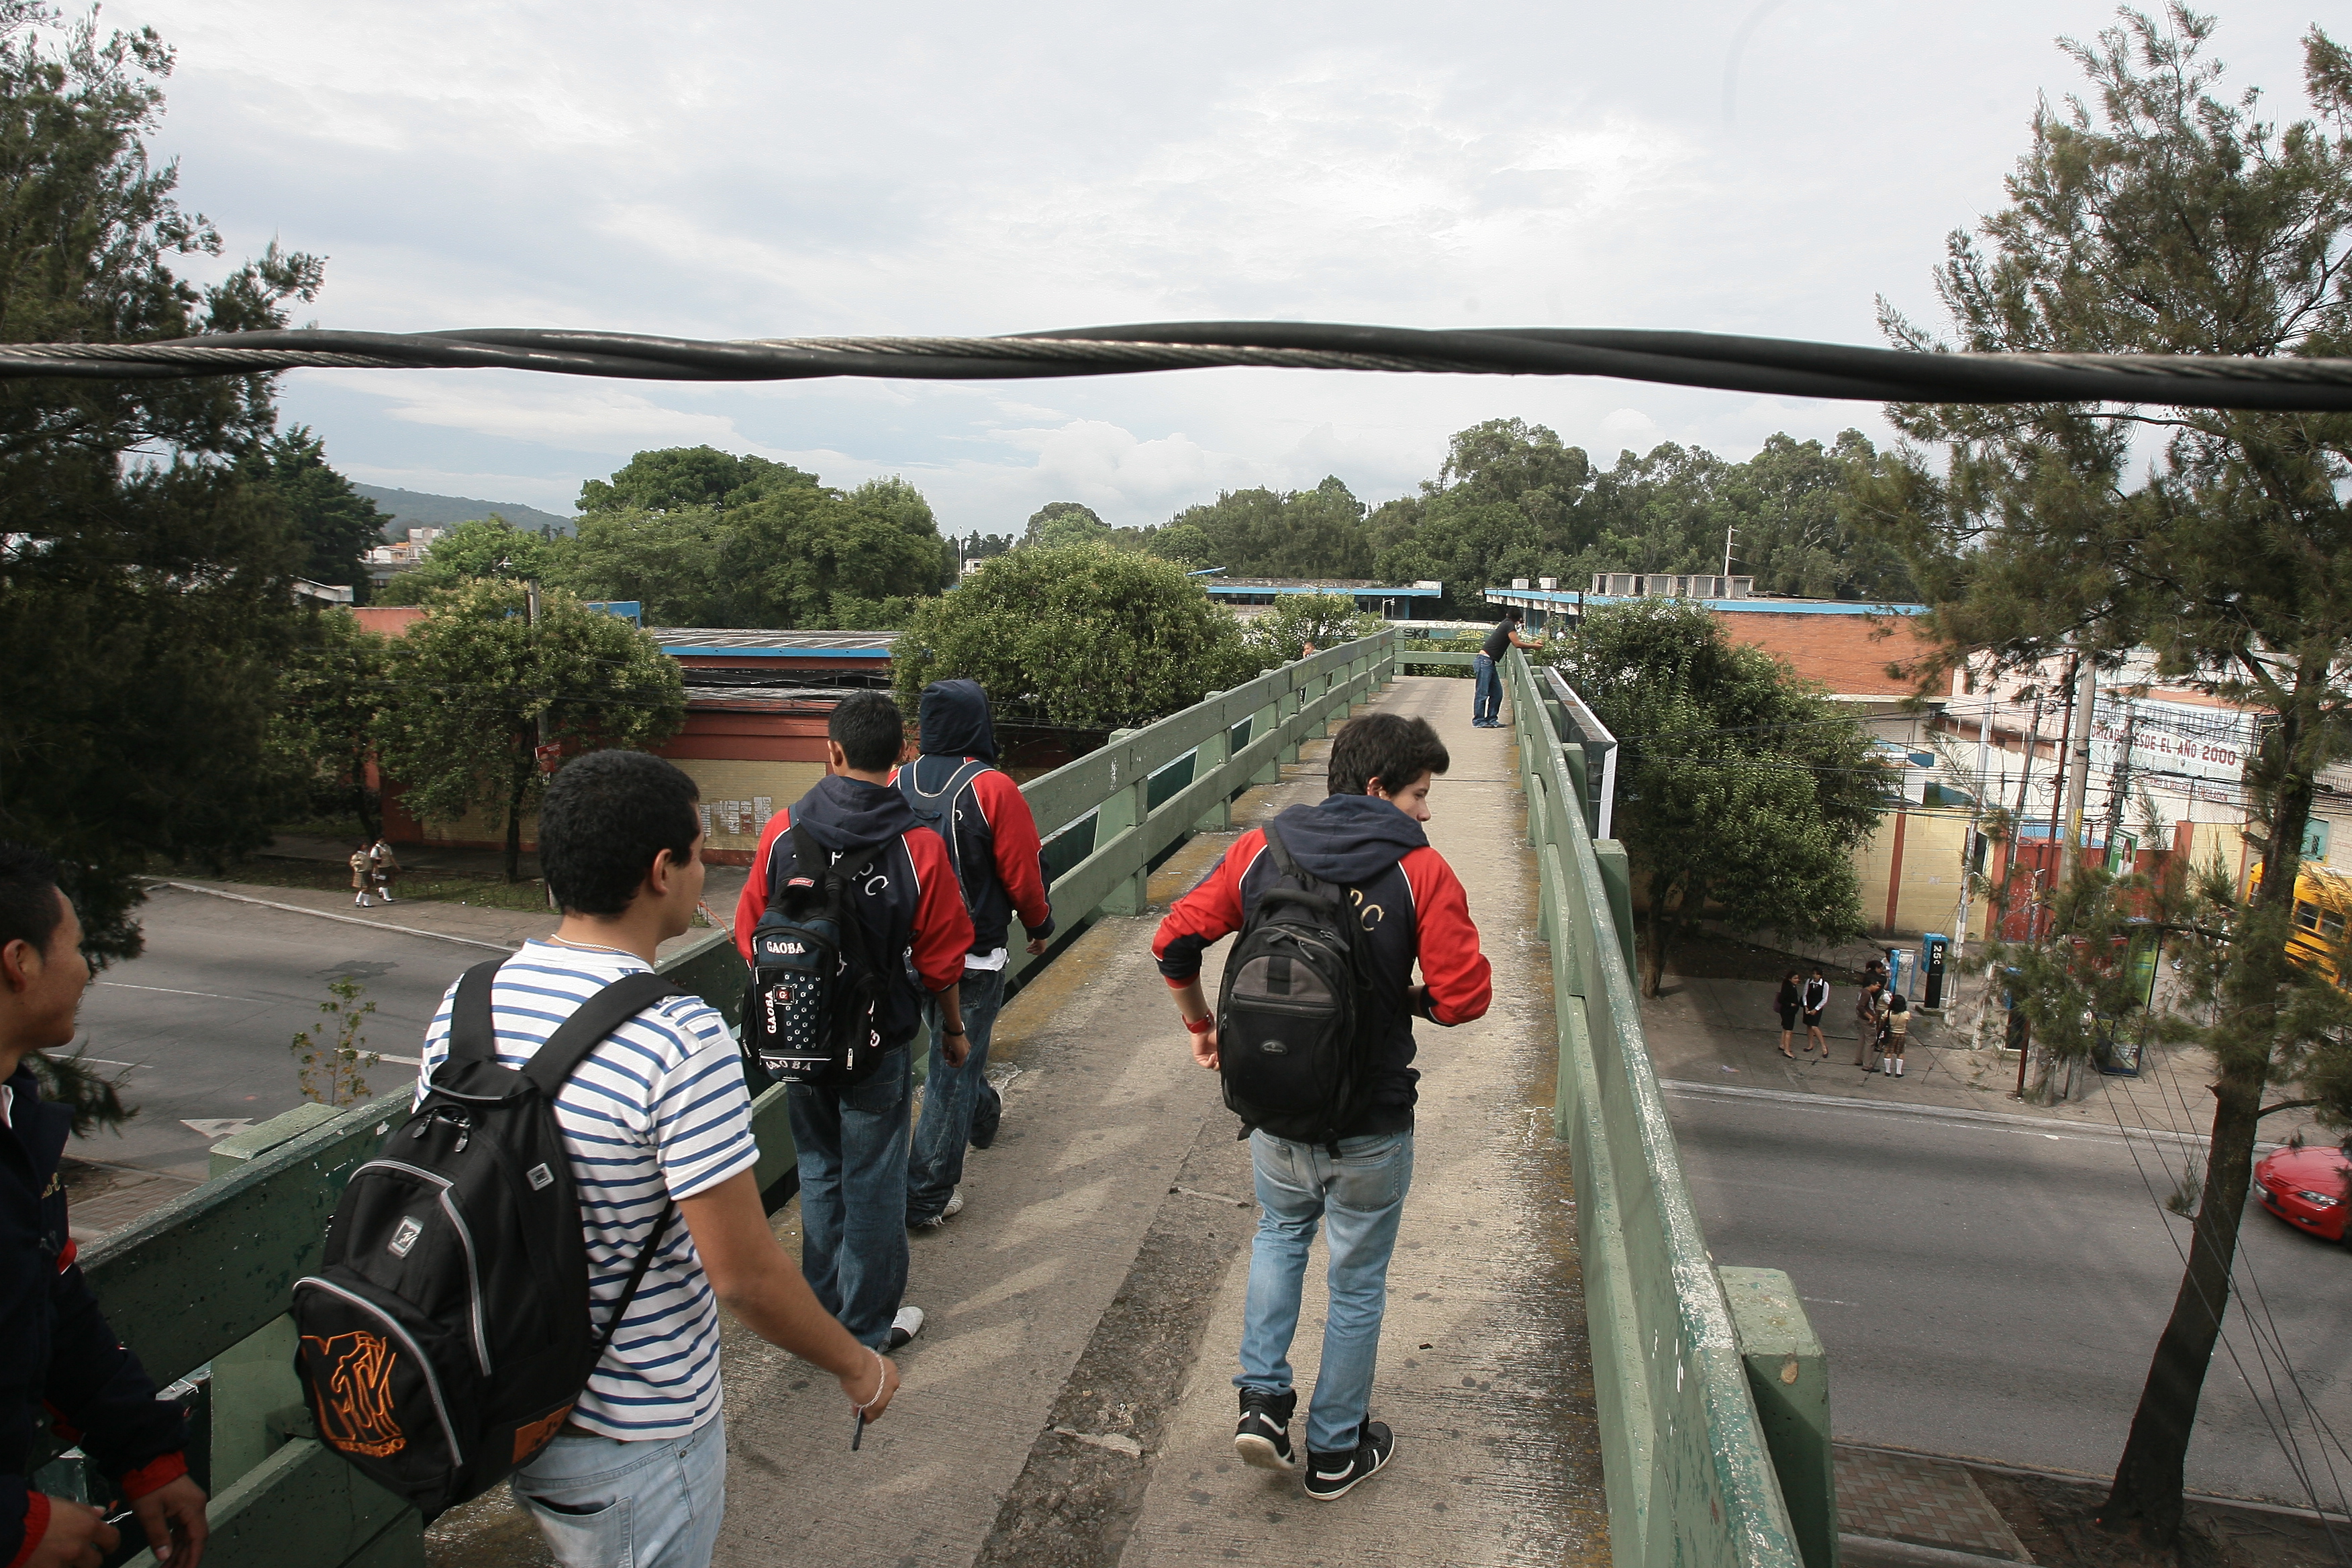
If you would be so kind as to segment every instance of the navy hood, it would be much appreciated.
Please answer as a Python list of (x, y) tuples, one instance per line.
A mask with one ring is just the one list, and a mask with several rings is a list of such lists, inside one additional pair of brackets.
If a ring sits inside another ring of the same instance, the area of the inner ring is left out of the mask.
[(983, 689), (974, 680), (960, 679), (935, 682), (925, 689), (920, 697), (919, 721), (919, 751), (925, 755), (980, 758), (994, 764), (998, 755), (988, 700)]
[(1370, 880), (1415, 849), (1429, 844), (1421, 823), (1376, 795), (1330, 795), (1316, 805), (1291, 805), (1274, 820), (1289, 852), (1303, 868), (1327, 882), (1351, 887)]
[(887, 843), (920, 825), (902, 794), (895, 788), (830, 773), (822, 779), (796, 805), (792, 821), (796, 826), (805, 824), (824, 848), (834, 851), (852, 852)]

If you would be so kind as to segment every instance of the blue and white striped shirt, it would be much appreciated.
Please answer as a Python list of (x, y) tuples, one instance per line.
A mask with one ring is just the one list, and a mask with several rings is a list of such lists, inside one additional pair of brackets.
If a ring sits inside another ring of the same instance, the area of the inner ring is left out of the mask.
[[(703, 1192), (757, 1163), (739, 1053), (719, 1012), (698, 998), (674, 998), (638, 1014), (590, 1053), (556, 1098), (555, 1110), (577, 1184), (590, 1268), (592, 1314), (601, 1327), (667, 1203)], [(665, 1439), (690, 1434), (721, 1408), (718, 1304), (685, 1223), (674, 1218), (626, 1315), (570, 1419), (589, 1432), (621, 1440)], [(579, 1005), (610, 982), (651, 967), (631, 953), (533, 940), (503, 965), (491, 993), (498, 1060), (508, 1068), (520, 1068)], [(455, 984), (443, 999), (425, 1037), (419, 1089), (446, 1055)]]

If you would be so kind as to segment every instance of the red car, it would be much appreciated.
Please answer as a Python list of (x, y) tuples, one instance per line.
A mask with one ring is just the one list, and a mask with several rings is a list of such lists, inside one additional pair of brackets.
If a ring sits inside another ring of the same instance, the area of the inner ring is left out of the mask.
[(2253, 1172), (2263, 1205), (2272, 1213), (2309, 1234), (2337, 1242), (2347, 1241), (2347, 1218), (2352, 1218), (2352, 1184), (2347, 1184), (2352, 1163), (2342, 1150), (2330, 1144), (2298, 1148), (2284, 1147), (2261, 1159)]

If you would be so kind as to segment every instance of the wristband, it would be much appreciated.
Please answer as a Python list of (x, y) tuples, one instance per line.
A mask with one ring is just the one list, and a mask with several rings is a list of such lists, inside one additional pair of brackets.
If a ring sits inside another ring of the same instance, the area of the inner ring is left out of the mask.
[(887, 1373), (880, 1352), (868, 1347), (875, 1358), (877, 1378), (877, 1384), (874, 1395), (862, 1404), (854, 1404), (854, 1408), (862, 1415), (880, 1400), (887, 1382)]
[(1183, 1020), (1185, 1026), (1190, 1033), (1196, 1036), (1208, 1034), (1215, 1028), (1214, 1018), (1213, 1015), (1196, 1021), (1190, 1019)]
[(966, 1030), (961, 1027), (947, 1028), (943, 1026), (941, 1032), (944, 1037), (961, 1037), (965, 1036)]

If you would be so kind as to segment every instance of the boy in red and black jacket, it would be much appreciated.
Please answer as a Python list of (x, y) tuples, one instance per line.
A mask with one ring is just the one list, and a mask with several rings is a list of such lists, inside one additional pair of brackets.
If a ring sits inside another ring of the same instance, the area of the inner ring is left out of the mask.
[(995, 1018), (1003, 1005), (1012, 921), (1020, 921), (1028, 953), (1042, 954), (1054, 929), (1044, 875), (1039, 832), (1027, 803), (1012, 778), (999, 769), (989, 700), (978, 682), (959, 679), (931, 683), (920, 695), (918, 757), (900, 767), (893, 781), (912, 808), (947, 844), (973, 922), (973, 937), (958, 991), (970, 1051), (959, 1065), (945, 1060), (937, 1016), (930, 1016), (934, 1043), (909, 1163), (907, 1223), (914, 1230), (936, 1230), (963, 1209), (961, 1182), (966, 1145), (986, 1149), (995, 1135), (1003, 1102), (984, 1077)]
[[(1287, 1427), (1297, 1404), (1287, 1353), (1297, 1319), (1307, 1253), (1318, 1222), (1327, 1222), (1330, 1294), (1318, 1379), (1307, 1421), (1306, 1492), (1321, 1500), (1339, 1497), (1387, 1462), (1394, 1448), (1391, 1430), (1368, 1414), (1391, 1255), (1412, 1173), (1416, 1016), (1448, 1027), (1483, 1016), (1491, 1000), (1491, 974), (1458, 878), (1424, 836), (1429, 788), (1451, 759), (1426, 720), (1373, 713), (1345, 725), (1332, 744), (1326, 800), (1285, 810), (1275, 823), (1297, 865), (1323, 881), (1350, 889), (1370, 962), (1373, 1005), (1359, 1026), (1373, 1032), (1373, 1083), (1365, 1110), (1331, 1147), (1249, 1132), (1261, 1222), (1255, 1241), (1240, 1351), (1238, 1455), (1251, 1465), (1286, 1471), (1297, 1467)], [(1205, 947), (1241, 928), (1276, 875), (1262, 831), (1245, 833), (1210, 876), (1171, 908), (1155, 937), (1154, 952), (1187, 1026), (1199, 1066), (1219, 1067), (1218, 1035), (1198, 977)]]
[(186, 1473), (186, 1422), (179, 1406), (163, 1400), (137, 1358), (112, 1332), (78, 1265), (58, 1167), (70, 1128), (68, 1109), (42, 1100), (27, 1056), (69, 1045), (89, 969), (79, 951), (82, 929), (48, 857), (23, 846), (0, 844), (0, 1563), (8, 1568), (93, 1568), (119, 1543), (100, 1508), (30, 1489), (30, 1448), (43, 1425), (79, 1446), (121, 1490), (155, 1556), (177, 1568), (197, 1568), (207, 1535), (205, 1494)]
[(795, 871), (791, 826), (804, 824), (834, 863), (885, 847), (856, 902), (877, 952), (889, 961), (888, 988), (879, 1011), (884, 1056), (873, 1076), (845, 1089), (794, 1084), (787, 1095), (797, 1151), (803, 1230), (803, 1271), (821, 1304), (863, 1342), (885, 1352), (898, 1349), (921, 1331), (923, 1312), (901, 1302), (909, 1264), (905, 1223), (911, 1087), (910, 1044), (929, 996), (942, 1016), (942, 1050), (950, 1063), (961, 1063), (967, 1050), (958, 991), (973, 931), (941, 837), (923, 826), (888, 780), (903, 746), (903, 719), (896, 704), (884, 693), (866, 690), (842, 700), (828, 721), (829, 774), (792, 807), (770, 819), (735, 913), (735, 942), (749, 961), (753, 933), (770, 897)]

